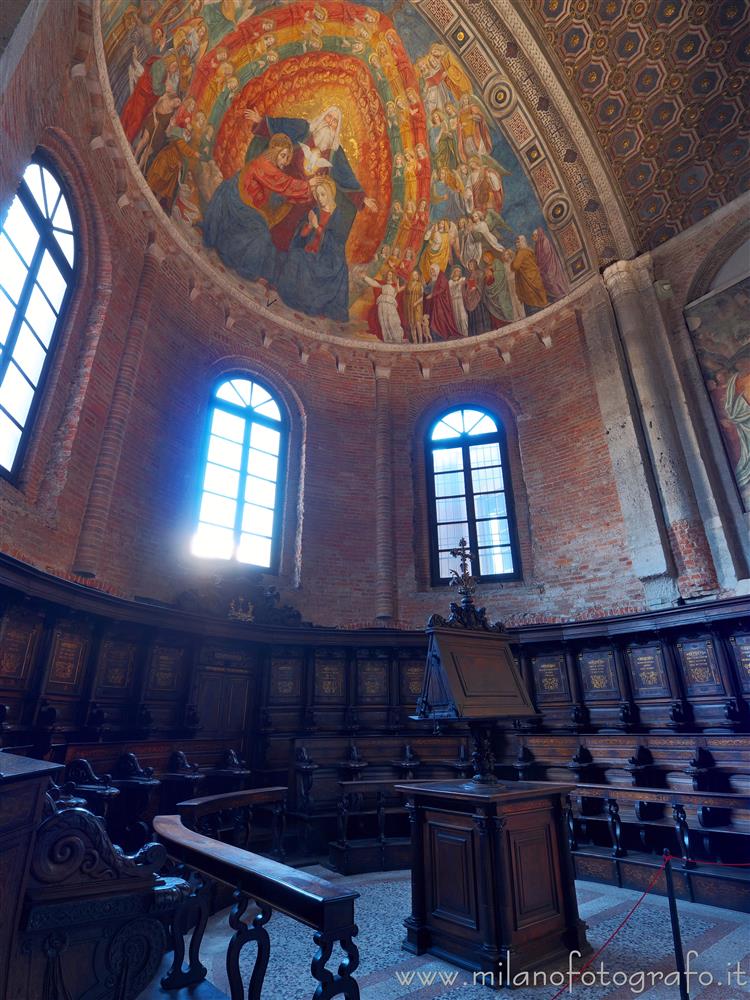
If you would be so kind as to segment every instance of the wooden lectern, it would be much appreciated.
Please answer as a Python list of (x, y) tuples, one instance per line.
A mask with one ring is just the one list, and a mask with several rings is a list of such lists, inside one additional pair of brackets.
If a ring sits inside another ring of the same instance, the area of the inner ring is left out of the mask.
[(468, 572), (468, 554), (464, 540), (454, 554), (461, 555), (461, 574), (455, 573), (462, 599), (460, 606), (453, 602), (449, 619), (433, 614), (428, 624), (429, 647), (422, 693), (417, 704), (417, 719), (466, 720), (474, 737), (474, 776), (470, 781), (414, 782), (396, 787), (407, 799), (412, 835), (412, 912), (405, 922), (407, 933), (403, 948), (417, 954), (428, 952), (480, 974), (476, 982), (507, 986), (515, 974), (560, 960), (573, 950), (586, 951), (584, 927), (578, 916), (573, 873), (563, 821), (565, 797), (573, 786), (540, 782), (497, 782), (491, 732), (498, 719), (528, 717), (536, 714), (500, 623), (490, 624), (472, 601), (474, 581)]

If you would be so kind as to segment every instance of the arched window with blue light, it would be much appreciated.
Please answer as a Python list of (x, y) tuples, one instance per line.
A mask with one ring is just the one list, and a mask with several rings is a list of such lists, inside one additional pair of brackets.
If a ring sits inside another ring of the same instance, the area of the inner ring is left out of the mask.
[(62, 326), (75, 281), (76, 253), (76, 235), (69, 204), (60, 182), (46, 161), (35, 159), (27, 168), (0, 232), (0, 475), (13, 479), (17, 474), (29, 436), (54, 347)]
[(254, 378), (235, 374), (216, 385), (211, 402), (197, 526), (192, 541), (192, 553), (199, 557), (232, 560), (275, 572), (278, 568), (284, 456), (286, 448), (287, 426), (281, 408), (269, 388)]
[(468, 540), (470, 551), (478, 556), (478, 564), (474, 561), (471, 570), (484, 581), (498, 581), (517, 578), (521, 575), (504, 431), (498, 418), (483, 408), (468, 406), (451, 410), (436, 420), (428, 434), (426, 453), (430, 513), (432, 584), (438, 585), (449, 581), (451, 568), (458, 568), (458, 560), (450, 554), (462, 537)]

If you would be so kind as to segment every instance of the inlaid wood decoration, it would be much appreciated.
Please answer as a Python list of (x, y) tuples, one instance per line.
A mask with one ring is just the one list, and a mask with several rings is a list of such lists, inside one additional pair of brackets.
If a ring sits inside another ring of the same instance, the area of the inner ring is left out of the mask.
[(619, 700), (622, 696), (614, 662), (614, 656), (611, 650), (586, 651), (579, 654), (579, 662), (585, 701), (608, 700)]
[(682, 662), (688, 696), (698, 696), (724, 693), (724, 686), (717, 663), (713, 643), (710, 639), (678, 643), (677, 648), (678, 654)]
[(402, 662), (400, 674), (401, 682), (401, 697), (402, 701), (408, 704), (415, 703), (421, 693), (424, 676), (425, 667), (423, 662), (417, 662), (409, 661), (407, 662)]
[(298, 657), (278, 657), (274, 656), (272, 660), (269, 693), (269, 701), (276, 704), (291, 703), (298, 703), (301, 695), (302, 660)]
[(280, 3), (246, 0), (102, 0), (102, 32), (113, 105), (133, 159), (153, 197), (187, 241), (221, 269), (246, 281), (248, 295), (283, 318), (334, 335), (398, 344), (451, 340), (487, 332), (539, 310), (568, 293), (569, 283), (588, 269), (581, 240), (538, 139), (529, 147), (528, 123), (507, 80), (485, 85), (490, 68), (456, 6), (372, 0), (368, 3), (321, 0)]
[(734, 655), (741, 687), (744, 693), (750, 694), (750, 634), (741, 634), (730, 638), (730, 647)]
[(384, 659), (368, 660), (358, 660), (357, 667), (358, 702), (362, 704), (385, 704), (388, 699), (388, 661)]
[(539, 702), (552, 703), (570, 701), (570, 692), (564, 658), (560, 655), (542, 655), (531, 658), (536, 698)]
[(98, 672), (100, 692), (112, 693), (117, 692), (121, 693), (128, 690), (132, 682), (135, 664), (136, 647), (134, 643), (113, 639), (105, 639), (102, 644), (99, 660), (99, 668)]
[(89, 643), (88, 636), (75, 631), (55, 629), (50, 656), (50, 667), (46, 691), (64, 693), (77, 693), (81, 686)]
[(8, 611), (0, 624), (0, 681), (3, 687), (20, 688), (25, 684), (42, 629), (42, 621), (39, 616), (33, 615), (16, 614)]
[(164, 694), (177, 691), (181, 688), (185, 667), (184, 649), (175, 646), (157, 645), (152, 649), (149, 676), (149, 693), (157, 694)]
[(637, 699), (666, 698), (672, 694), (665, 666), (663, 650), (657, 642), (646, 646), (633, 646), (628, 648), (627, 656), (634, 693)]
[(342, 703), (345, 699), (346, 691), (345, 662), (343, 657), (325, 656), (316, 655), (315, 670), (315, 702)]

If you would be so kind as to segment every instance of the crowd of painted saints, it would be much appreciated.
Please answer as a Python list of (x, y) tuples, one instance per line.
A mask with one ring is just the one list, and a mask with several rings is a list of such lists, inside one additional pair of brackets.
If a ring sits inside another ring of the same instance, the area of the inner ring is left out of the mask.
[[(375, 9), (343, 3), (254, 4), (248, 0), (106, 0), (104, 10), (105, 51), (116, 109), (138, 165), (163, 209), (197, 241), (216, 253), (225, 267), (265, 286), (267, 298), (310, 316), (323, 317), (391, 343), (421, 343), (462, 338), (490, 331), (538, 311), (567, 293), (568, 283), (556, 250), (542, 225), (515, 233), (504, 217), (506, 167), (494, 157), (491, 126), (463, 68), (447, 46), (437, 42), (412, 62), (390, 21)], [(341, 138), (348, 107), (343, 100), (296, 117), (262, 114), (254, 106), (242, 106), (242, 121), (251, 131), (242, 167), (225, 177), (213, 156), (224, 117), (247, 83), (288, 58), (324, 49), (363, 60), (377, 88), (387, 126), (391, 160), (390, 207), (385, 211), (380, 249), (369, 261), (352, 263), (347, 258), (347, 242), (357, 213), (377, 213), (381, 204), (369, 192), (365, 165), (348, 156)], [(333, 33), (334, 5), (339, 24)]]

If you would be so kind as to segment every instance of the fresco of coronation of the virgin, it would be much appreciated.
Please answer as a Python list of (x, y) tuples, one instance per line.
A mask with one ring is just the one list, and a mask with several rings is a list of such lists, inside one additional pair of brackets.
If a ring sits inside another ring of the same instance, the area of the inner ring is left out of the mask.
[(345, 336), (396, 344), (453, 340), (488, 332), (538, 311), (568, 293), (568, 281), (531, 186), (501, 130), (488, 113), (460, 59), (416, 8), (403, 0), (356, 3), (327, 0), (275, 3), (246, 0), (101, 0), (104, 49), (115, 108), (137, 164), (157, 202), (189, 241), (230, 274), (242, 277), (257, 300), (313, 328)]

